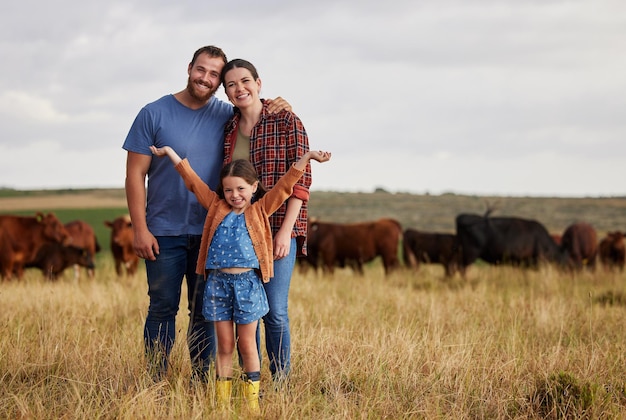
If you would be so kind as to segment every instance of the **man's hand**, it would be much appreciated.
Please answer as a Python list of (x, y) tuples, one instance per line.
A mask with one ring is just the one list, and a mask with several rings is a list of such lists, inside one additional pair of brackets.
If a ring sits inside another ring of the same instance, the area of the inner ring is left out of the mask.
[(140, 233), (134, 232), (134, 242), (133, 246), (136, 254), (141, 258), (148, 260), (154, 261), (159, 253), (159, 247), (158, 242), (154, 236), (148, 231), (144, 233)]
[(266, 99), (268, 106), (268, 112), (273, 114), (277, 113), (281, 111), (287, 111), (292, 112), (292, 108), (290, 104), (285, 100), (281, 97), (278, 97), (274, 99)]

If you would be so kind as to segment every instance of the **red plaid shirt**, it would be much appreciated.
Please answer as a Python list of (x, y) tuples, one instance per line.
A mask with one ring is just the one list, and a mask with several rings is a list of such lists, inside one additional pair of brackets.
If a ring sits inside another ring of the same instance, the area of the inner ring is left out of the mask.
[[(290, 166), (309, 150), (308, 138), (304, 127), (301, 121), (294, 113), (285, 111), (275, 114), (267, 113), (267, 104), (264, 102), (260, 120), (253, 128), (250, 138), (250, 160), (259, 175), (261, 182), (266, 189), (272, 188), (281, 176), (287, 172)], [(306, 243), (309, 190), (312, 181), (310, 164), (308, 164), (303, 175), (294, 187), (292, 196), (303, 200), (302, 206), (291, 235), (297, 239), (297, 256), (306, 255)], [(224, 164), (229, 163), (232, 159), (238, 132), (238, 127), (241, 116), (239, 110), (235, 107), (235, 114), (225, 126)], [(273, 235), (277, 232), (284, 220), (287, 206), (286, 202), (269, 218)]]

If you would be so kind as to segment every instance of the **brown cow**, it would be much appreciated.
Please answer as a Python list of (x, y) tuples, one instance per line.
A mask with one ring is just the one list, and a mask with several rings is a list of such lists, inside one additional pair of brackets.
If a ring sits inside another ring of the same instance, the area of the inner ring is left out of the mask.
[(446, 277), (450, 277), (460, 270), (462, 256), (460, 244), (455, 234), (419, 231), (414, 229), (409, 228), (404, 231), (403, 238), (403, 255), (406, 267), (418, 268), (420, 263), (439, 263), (443, 265)]
[(613, 232), (608, 232), (605, 238), (600, 241), (599, 248), (599, 256), (605, 270), (610, 270), (617, 268), (621, 271), (623, 271), (625, 266), (626, 254), (624, 239), (625, 232), (615, 231)]
[(558, 233), (551, 233), (550, 235), (556, 244), (560, 246), (562, 241), (562, 235)]
[(596, 231), (591, 225), (585, 222), (576, 222), (566, 228), (562, 236), (561, 243), (561, 248), (568, 253), (571, 259), (572, 268), (576, 270), (582, 270), (584, 266), (593, 271), (595, 268), (598, 244)]
[(134, 236), (130, 216), (125, 215), (116, 218), (114, 221), (104, 221), (105, 225), (111, 229), (111, 236), (110, 245), (115, 264), (115, 269), (118, 276), (123, 275), (123, 267), (125, 267), (127, 275), (134, 275), (138, 268), (139, 258), (134, 251), (133, 246)]
[(94, 264), (91, 254), (86, 250), (80, 247), (76, 247), (72, 245), (67, 246), (57, 243), (49, 243), (41, 246), (37, 254), (33, 260), (25, 263), (24, 268), (30, 267), (39, 268), (47, 279), (54, 280), (68, 267), (78, 265), (93, 270)]
[[(92, 262), (94, 261), (95, 254), (101, 250), (100, 244), (98, 242), (94, 230), (91, 225), (81, 220), (75, 220), (65, 224), (65, 227), (72, 238), (72, 245), (78, 248), (84, 249), (88, 254)], [(94, 278), (94, 270), (93, 262), (91, 267), (83, 265), (82, 266), (87, 268), (87, 273), (90, 278)], [(75, 279), (80, 278), (80, 271), (79, 266), (82, 265), (77, 263), (74, 267)]]
[(53, 243), (60, 243), (66, 245), (72, 240), (65, 227), (55, 215), (51, 213), (47, 214), (37, 213), (36, 216), (18, 216), (6, 215), (0, 216), (0, 267), (2, 278), (8, 279), (15, 275), (18, 279), (22, 277), (25, 263), (34, 259), (42, 245)]
[(314, 221), (310, 221), (307, 237), (308, 260), (315, 268), (320, 262), (324, 272), (333, 274), (335, 266), (343, 267), (347, 265), (351, 267), (359, 274), (363, 274), (363, 264), (372, 260), (378, 256), (382, 258), (384, 269), (386, 274), (399, 267), (398, 250), (399, 243), (402, 233), (402, 227), (396, 220), (384, 218), (379, 220), (349, 224), (329, 223)]

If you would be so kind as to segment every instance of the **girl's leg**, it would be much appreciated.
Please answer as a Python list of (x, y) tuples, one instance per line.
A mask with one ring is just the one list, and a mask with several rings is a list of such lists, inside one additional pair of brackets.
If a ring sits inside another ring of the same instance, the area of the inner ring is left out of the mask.
[(260, 363), (257, 350), (256, 335), (258, 320), (248, 324), (237, 324), (239, 350), (243, 359), (244, 372), (247, 374), (243, 386), (243, 396), (251, 413), (257, 415), (260, 413), (259, 399), (260, 377)]
[[(237, 324), (238, 341), (238, 345), (243, 361), (243, 366), (244, 372), (253, 372), (260, 371), (260, 364), (257, 347), (256, 336), (258, 321), (247, 324)], [(218, 333), (218, 344), (220, 341), (221, 335), (220, 337)]]
[(232, 358), (235, 346), (233, 326), (233, 321), (216, 321), (215, 324), (218, 340), (218, 346), (216, 364), (216, 370), (218, 378), (228, 378), (232, 377), (233, 368), (232, 363)]

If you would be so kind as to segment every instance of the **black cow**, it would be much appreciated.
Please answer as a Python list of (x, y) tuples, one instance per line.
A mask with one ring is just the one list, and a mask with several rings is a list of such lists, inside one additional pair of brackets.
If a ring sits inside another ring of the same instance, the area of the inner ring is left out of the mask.
[(462, 249), (462, 266), (467, 267), (479, 258), (490, 264), (507, 264), (525, 267), (535, 267), (544, 262), (555, 262), (562, 266), (567, 266), (569, 262), (568, 255), (557, 245), (543, 225), (537, 221), (513, 217), (489, 217), (488, 213), (484, 216), (469, 214), (461, 214), (456, 217), (456, 233)]
[(448, 233), (430, 232), (419, 231), (414, 229), (408, 228), (403, 232), (403, 258), (407, 267), (418, 268), (420, 263), (439, 263), (443, 265), (446, 277), (451, 277), (459, 270), (462, 256), (460, 244), (458, 242), (456, 235)]

